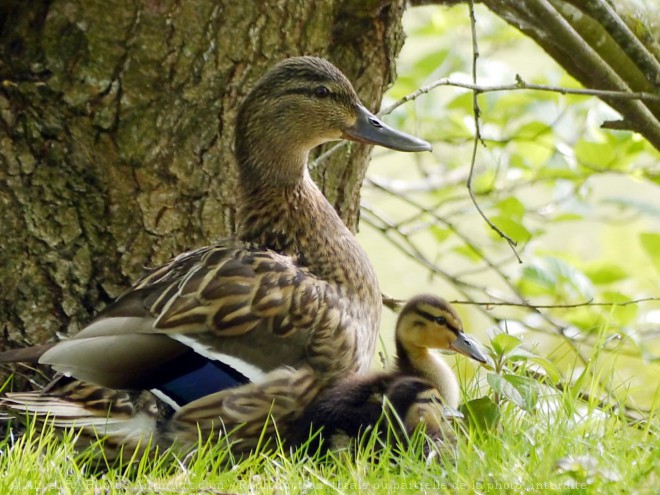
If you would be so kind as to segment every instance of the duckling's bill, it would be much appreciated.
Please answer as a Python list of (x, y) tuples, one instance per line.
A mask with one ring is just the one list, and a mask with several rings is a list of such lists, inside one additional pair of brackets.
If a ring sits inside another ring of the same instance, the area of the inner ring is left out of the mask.
[(402, 132), (388, 126), (363, 106), (359, 106), (356, 121), (352, 126), (344, 130), (343, 138), (358, 142), (383, 146), (395, 150), (408, 152), (431, 151), (432, 147), (427, 141)]
[(464, 355), (481, 363), (487, 363), (487, 358), (480, 348), (476, 340), (466, 334), (462, 333), (458, 333), (457, 337), (449, 346), (451, 350)]

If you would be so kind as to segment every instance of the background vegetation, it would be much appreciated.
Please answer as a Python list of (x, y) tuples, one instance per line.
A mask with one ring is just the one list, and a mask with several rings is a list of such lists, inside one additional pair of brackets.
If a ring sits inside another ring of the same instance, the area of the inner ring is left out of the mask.
[[(128, 469), (90, 475), (86, 455), (74, 453), (69, 442), (53, 442), (51, 432), (31, 432), (12, 448), (10, 438), (2, 445), (0, 492), (49, 492), (224, 493), (367, 493), (520, 492), (593, 493), (651, 492), (657, 484), (660, 461), (657, 454), (660, 353), (660, 153), (634, 133), (601, 129), (600, 124), (616, 115), (597, 98), (536, 91), (486, 92), (477, 97), (481, 120), (471, 188), (484, 215), (514, 242), (505, 241), (480, 217), (467, 188), (476, 131), (472, 91), (443, 85), (396, 109), (386, 120), (433, 141), (434, 153), (410, 157), (377, 150), (364, 186), (360, 236), (377, 268), (386, 294), (399, 299), (427, 290), (457, 302), (467, 331), (478, 336), (493, 357), (489, 370), (477, 370), (457, 359), (467, 405), (467, 420), (453, 455), (440, 448), (426, 454), (415, 445), (399, 456), (396, 445), (388, 446), (375, 463), (370, 448), (354, 458), (343, 452), (327, 462), (282, 452), (260, 453), (238, 463), (217, 447), (205, 447), (195, 456), (184, 460), (137, 461)], [(410, 9), (404, 17), (408, 39), (398, 63), (399, 76), (383, 107), (438, 79), (472, 83), (473, 44), (467, 6), (450, 9), (433, 7)], [(580, 86), (536, 46), (485, 9), (476, 8), (476, 31), (480, 54), (477, 65), (477, 84), (484, 87), (515, 82), (517, 74), (526, 82), (573, 88)], [(393, 314), (385, 320), (383, 357), (388, 360)]]
[[(591, 351), (604, 349), (596, 374), (603, 373), (608, 377), (599, 392), (649, 410), (658, 399), (660, 335), (660, 153), (636, 133), (600, 129), (602, 122), (616, 118), (616, 113), (596, 98), (545, 91), (504, 91), (479, 95), (480, 136), (471, 188), (484, 215), (516, 244), (512, 246), (481, 218), (466, 187), (473, 151), (475, 131), (472, 91), (442, 85), (395, 110), (390, 120), (433, 141), (434, 153), (410, 157), (377, 151), (363, 191), (362, 239), (368, 244), (388, 295), (399, 298), (428, 289), (460, 303), (467, 330), (482, 336), (505, 332), (526, 341), (528, 350), (536, 350), (558, 366), (566, 380), (586, 369)], [(386, 105), (440, 78), (464, 84), (472, 81), (472, 43), (466, 6), (449, 9), (432, 7), (414, 9), (405, 16), (408, 39), (399, 62), (400, 78), (387, 95)], [(526, 82), (568, 88), (580, 86), (532, 42), (484, 9), (477, 9), (477, 35), (481, 54), (477, 68), (478, 85), (485, 88), (514, 82), (518, 77)]]

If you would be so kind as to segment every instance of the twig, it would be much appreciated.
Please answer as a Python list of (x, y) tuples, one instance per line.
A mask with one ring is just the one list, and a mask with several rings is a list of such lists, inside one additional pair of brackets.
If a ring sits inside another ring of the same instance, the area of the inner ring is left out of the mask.
[(484, 86), (473, 83), (469, 83), (452, 80), (448, 78), (444, 78), (436, 80), (401, 98), (380, 112), (381, 115), (389, 114), (397, 108), (408, 102), (416, 99), (420, 96), (427, 93), (440, 86), (446, 86), (462, 88), (483, 93), (509, 91), (531, 90), (536, 91), (553, 92), (565, 95), (592, 96), (626, 100), (642, 100), (647, 101), (660, 102), (660, 96), (646, 92), (636, 92), (609, 90), (570, 88), (548, 85), (529, 83), (523, 80), (520, 75), (516, 74), (515, 79), (515, 83), (508, 84)]
[[(422, 95), (442, 86), (456, 87), (470, 90), (479, 94), (484, 93), (495, 92), (529, 90), (559, 93), (565, 95), (591, 96), (627, 100), (640, 100), (656, 102), (660, 102), (660, 96), (646, 92), (633, 92), (608, 90), (569, 88), (556, 86), (530, 83), (523, 80), (520, 75), (515, 74), (515, 83), (499, 85), (480, 85), (475, 82), (469, 83), (451, 80), (447, 78), (439, 79), (403, 97), (380, 111), (377, 115), (382, 116), (392, 113), (396, 109), (408, 102), (416, 99)], [(336, 144), (313, 160), (310, 164), (311, 169), (317, 166), (342, 148), (348, 145), (348, 141), (343, 141)], [(483, 138), (479, 138), (483, 143)]]
[(309, 168), (313, 169), (331, 156), (338, 151), (344, 147), (348, 146), (349, 142), (344, 140), (336, 144), (324, 152), (311, 162), (310, 161)]
[[(475, 129), (475, 133), (467, 183), (467, 188), (473, 204), (479, 214), (488, 225), (494, 231), (508, 243), (519, 263), (523, 263), (516, 250), (517, 242), (507, 235), (492, 222), (483, 211), (479, 205), (472, 186), (477, 152), (479, 143), (485, 146), (480, 130), (480, 111), (478, 103), (478, 97), (479, 91), (473, 89), (473, 110)], [(477, 85), (477, 62), (479, 55), (476, 32), (476, 18), (474, 12), (473, 0), (469, 0), (468, 4), (470, 19), (473, 52), (472, 63), (472, 79), (475, 86)]]
[[(485, 306), (483, 307), (495, 306), (535, 308), (538, 309), (566, 309), (590, 306), (625, 306), (647, 302), (660, 302), (660, 297), (648, 297), (620, 302), (595, 302), (591, 299), (583, 302), (566, 304), (537, 304), (527, 301), (522, 303), (510, 301), (502, 301), (498, 302), (490, 301), (458, 300), (453, 300), (447, 301), (452, 304), (463, 305)], [(394, 309), (398, 308), (405, 301), (390, 297), (383, 296), (383, 303), (389, 308)]]
[(660, 298), (656, 297), (648, 297), (620, 302), (595, 302), (591, 299), (583, 302), (567, 304), (536, 304), (527, 302), (523, 303), (518, 303), (509, 301), (493, 302), (455, 300), (449, 301), (452, 304), (488, 306), (513, 306), (526, 307), (531, 306), (535, 308), (550, 309), (565, 309), (589, 306), (625, 306), (647, 302), (660, 301)]

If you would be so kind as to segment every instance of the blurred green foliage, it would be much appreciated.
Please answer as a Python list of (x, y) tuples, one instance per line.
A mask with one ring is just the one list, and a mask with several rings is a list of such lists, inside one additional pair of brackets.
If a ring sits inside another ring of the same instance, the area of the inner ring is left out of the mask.
[[(594, 347), (601, 346), (610, 358), (601, 360), (600, 366), (614, 372), (615, 380), (602, 385), (601, 393), (625, 400), (629, 393), (645, 408), (658, 398), (660, 331), (660, 153), (637, 134), (600, 128), (604, 121), (617, 119), (617, 114), (597, 98), (538, 91), (504, 91), (479, 94), (481, 141), (477, 150), (472, 188), (480, 207), (492, 223), (515, 242), (520, 264), (508, 243), (479, 216), (466, 187), (475, 137), (472, 91), (443, 85), (394, 110), (386, 119), (433, 142), (434, 153), (404, 158), (378, 152), (365, 185), (362, 221), (378, 231), (419, 265), (419, 271), (395, 275), (392, 283), (386, 266), (379, 267), (385, 294), (405, 298), (421, 284), (412, 279), (431, 277), (430, 287), (448, 298), (469, 302), (514, 303), (490, 307), (482, 304), (460, 306), (470, 332), (487, 326), (493, 345), (507, 332), (522, 346), (541, 344), (534, 355), (537, 367), (543, 354), (555, 362), (566, 379), (576, 365), (584, 367)], [(398, 65), (399, 78), (387, 95), (383, 107), (441, 78), (467, 83), (472, 81), (472, 44), (467, 6), (453, 8), (429, 7), (410, 9), (405, 18), (408, 38)], [(478, 63), (477, 82), (481, 87), (514, 83), (518, 75), (526, 82), (573, 88), (580, 86), (533, 43), (485, 9), (477, 8)], [(533, 406), (536, 393), (517, 375), (490, 373), (487, 380), (491, 388), (524, 408)]]

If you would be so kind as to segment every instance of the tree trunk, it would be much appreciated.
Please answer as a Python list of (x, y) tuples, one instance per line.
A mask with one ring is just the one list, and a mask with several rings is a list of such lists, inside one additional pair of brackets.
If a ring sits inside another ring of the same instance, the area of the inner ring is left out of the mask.
[[(326, 56), (345, 72), (368, 107), (376, 110), (385, 89), (394, 78), (394, 60), (402, 44), (403, 0), (339, 1), (270, 0), (254, 2), (149, 0), (134, 2), (122, 0), (11, 0), (0, 3), (0, 76), (0, 214), (2, 229), (0, 237), (0, 316), (3, 348), (36, 344), (77, 331), (105, 304), (118, 296), (146, 265), (156, 265), (185, 250), (209, 243), (233, 232), (236, 176), (233, 154), (234, 119), (239, 104), (255, 80), (273, 63), (288, 56), (307, 54)], [(351, 146), (313, 170), (315, 178), (351, 229), (357, 226), (360, 187), (370, 150), (363, 146)]]

